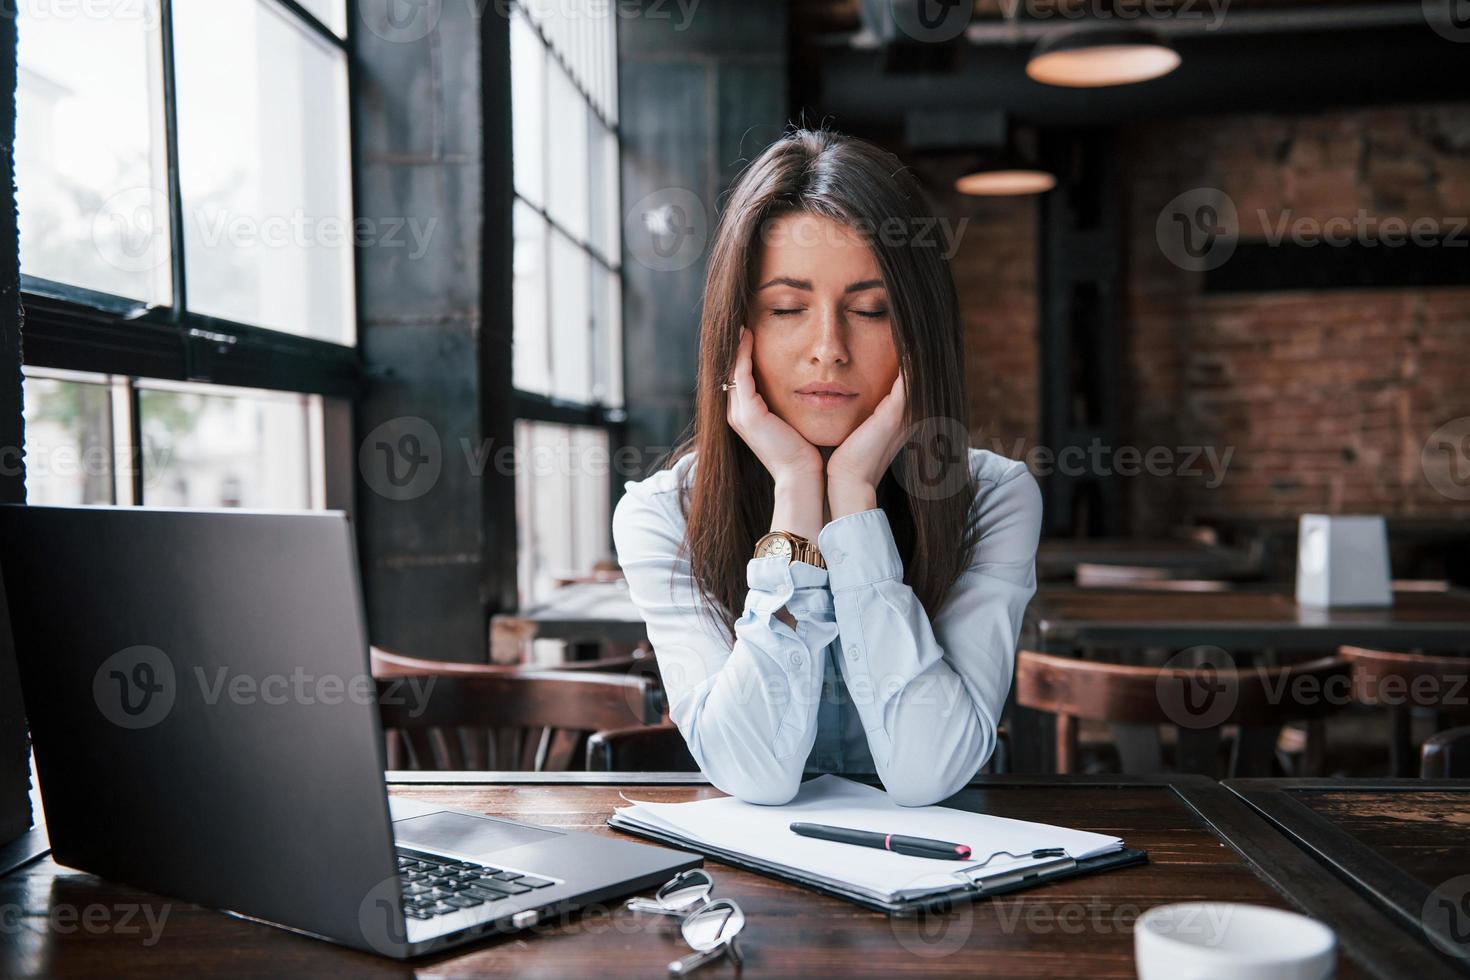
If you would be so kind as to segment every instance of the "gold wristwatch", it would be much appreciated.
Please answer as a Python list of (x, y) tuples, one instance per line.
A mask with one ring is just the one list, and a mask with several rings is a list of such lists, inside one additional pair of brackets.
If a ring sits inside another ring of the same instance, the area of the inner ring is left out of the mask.
[(772, 531), (761, 537), (756, 543), (754, 557), (758, 558), (770, 556), (786, 556), (793, 560), (803, 561), (823, 569), (827, 567), (816, 545), (808, 539), (790, 532), (782, 531)]

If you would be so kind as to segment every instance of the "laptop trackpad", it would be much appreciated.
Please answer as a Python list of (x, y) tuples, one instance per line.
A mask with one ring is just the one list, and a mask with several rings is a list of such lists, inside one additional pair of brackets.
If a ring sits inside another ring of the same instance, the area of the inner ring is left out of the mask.
[(398, 843), (465, 854), (480, 854), (541, 841), (562, 835), (558, 832), (508, 822), (488, 817), (480, 817), (449, 811), (441, 811), (394, 822), (394, 835)]

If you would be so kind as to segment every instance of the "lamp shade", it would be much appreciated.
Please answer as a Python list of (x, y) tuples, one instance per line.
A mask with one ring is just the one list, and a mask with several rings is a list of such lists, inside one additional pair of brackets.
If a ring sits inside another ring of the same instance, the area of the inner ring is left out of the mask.
[(961, 193), (979, 196), (1014, 196), (1045, 193), (1057, 185), (1055, 175), (1018, 150), (1012, 140), (1005, 147), (984, 153), (971, 163), (955, 181), (955, 190)]
[(1027, 64), (1026, 73), (1033, 80), (1046, 84), (1069, 87), (1097, 87), (1137, 83), (1160, 77), (1174, 70), (1182, 62), (1179, 54), (1159, 35), (1145, 28), (1084, 27), (1050, 36), (1038, 43)]
[(955, 189), (962, 193), (979, 196), (1005, 196), (1035, 194), (1043, 193), (1052, 189), (1056, 183), (1055, 174), (1036, 168), (1014, 167), (1006, 169), (975, 169), (959, 177), (955, 183)]

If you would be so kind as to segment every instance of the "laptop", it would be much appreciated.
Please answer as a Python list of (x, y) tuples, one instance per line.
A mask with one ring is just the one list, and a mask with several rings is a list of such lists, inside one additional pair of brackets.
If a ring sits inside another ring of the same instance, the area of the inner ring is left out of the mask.
[[(53, 855), (59, 864), (366, 951), (404, 958), (531, 926), (582, 907), (651, 888), (703, 860), (688, 852), (503, 819), (386, 795), (385, 751), (372, 679), (351, 525), (342, 512), (297, 513), (0, 505), (0, 566)], [(401, 697), (424, 696), (424, 690), (405, 685)]]

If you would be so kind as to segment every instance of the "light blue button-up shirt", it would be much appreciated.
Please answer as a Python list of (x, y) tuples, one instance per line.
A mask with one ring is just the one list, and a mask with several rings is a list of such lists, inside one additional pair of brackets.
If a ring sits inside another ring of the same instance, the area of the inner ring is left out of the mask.
[[(1040, 489), (1022, 462), (972, 448), (969, 461), (978, 486), (972, 520), (979, 521), (980, 537), (970, 566), (959, 576), (933, 622), (904, 578), (902, 563), (886, 513), (878, 507), (838, 518), (822, 527), (816, 542), (829, 568), (773, 556), (748, 560), (748, 591), (732, 645), (698, 595), (687, 559), (675, 557), (686, 528), (676, 489), (690, 481), (697, 454), (691, 453), (642, 481), (627, 481), (613, 518), (614, 541), (633, 601), (643, 615), (670, 703), (670, 714), (702, 770), (717, 788), (751, 803), (780, 804), (793, 798), (805, 773), (875, 773), (894, 800), (907, 806), (932, 804), (960, 790), (995, 749), (997, 724), (1009, 689), (1024, 609), (1036, 589), (1035, 560), (1041, 517)], [(774, 615), (785, 606), (796, 628)]]

